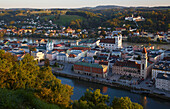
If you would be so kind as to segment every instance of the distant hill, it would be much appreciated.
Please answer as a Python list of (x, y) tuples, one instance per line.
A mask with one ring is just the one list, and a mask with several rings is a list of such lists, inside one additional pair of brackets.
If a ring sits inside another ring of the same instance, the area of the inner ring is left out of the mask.
[(108, 9), (121, 8), (126, 8), (124, 6), (112, 5), (99, 5), (101, 6), (91, 7), (83, 7), (83, 9), (90, 9), (101, 10)]
[[(149, 8), (164, 9), (170, 9), (170, 6), (156, 6), (152, 7), (140, 6), (135, 7), (131, 6), (125, 6), (111, 5), (98, 5), (100, 6), (92, 7), (87, 7), (73, 8), (50, 8), (52, 9), (56, 10), (54, 9), (59, 10), (64, 10), (79, 9), (87, 9), (102, 10), (108, 9), (121, 8)], [(41, 8), (10, 8), (6, 10), (15, 10), (13, 11), (20, 10), (28, 10), (41, 9)], [(0, 10), (6, 9), (4, 8), (0, 8)], [(45, 9), (47, 8), (42, 8), (44, 9)]]

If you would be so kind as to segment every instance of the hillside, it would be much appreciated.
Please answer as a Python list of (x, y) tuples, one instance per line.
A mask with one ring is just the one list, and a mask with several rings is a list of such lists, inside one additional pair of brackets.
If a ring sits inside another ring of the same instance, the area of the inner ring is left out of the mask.
[(76, 15), (61, 15), (57, 16), (52, 15), (48, 16), (41, 17), (44, 19), (48, 18), (46, 19), (53, 19), (53, 23), (55, 23), (61, 25), (69, 25), (71, 21), (73, 21), (79, 19), (83, 20), (86, 18)]

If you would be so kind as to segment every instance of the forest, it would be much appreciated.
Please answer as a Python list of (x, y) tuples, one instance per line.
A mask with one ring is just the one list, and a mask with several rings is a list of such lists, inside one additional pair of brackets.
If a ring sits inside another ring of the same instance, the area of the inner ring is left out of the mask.
[[(32, 19), (30, 18), (36, 19), (37, 16), (40, 16), (40, 20), (41, 22), (45, 22), (51, 20), (56, 24), (59, 26), (64, 26), (73, 28), (78, 29), (78, 28), (83, 29), (91, 29), (96, 28), (100, 26), (108, 28), (110, 28), (113, 30), (117, 27), (123, 27), (127, 29), (129, 29), (129, 27), (133, 28), (137, 28), (140, 32), (141, 31), (145, 30), (146, 31), (155, 33), (159, 31), (164, 31), (166, 32), (169, 28), (170, 30), (170, 9), (169, 7), (165, 8), (161, 7), (160, 8), (152, 7), (127, 7), (121, 8), (117, 7), (119, 8), (103, 9), (91, 9), (87, 8), (73, 9), (50, 9), (46, 10), (42, 9), (11, 9), (5, 10), (7, 9), (1, 9), (0, 12), (0, 20), (4, 20), (10, 24), (8, 25), (12, 25), (18, 27), (22, 27), (20, 26), (24, 24), (21, 23), (21, 25), (16, 25), (12, 23), (9, 22), (13, 21), (20, 20), (21, 22), (26, 20), (28, 18)], [(145, 18), (145, 21), (141, 21), (137, 22), (138, 26), (135, 21), (125, 21), (125, 17), (131, 17), (133, 13), (134, 17), (141, 16)]]

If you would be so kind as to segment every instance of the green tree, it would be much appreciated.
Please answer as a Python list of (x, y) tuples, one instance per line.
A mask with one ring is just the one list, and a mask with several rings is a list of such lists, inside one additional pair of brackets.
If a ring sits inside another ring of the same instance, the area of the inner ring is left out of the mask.
[(110, 107), (106, 105), (108, 104), (105, 104), (109, 102), (109, 97), (108, 95), (104, 95), (100, 93), (100, 89), (96, 89), (93, 93), (92, 90), (92, 88), (91, 90), (89, 89), (87, 89), (83, 96), (77, 101), (78, 100), (74, 101), (73, 105), (73, 109), (82, 109), (80, 108), (87, 109), (109, 109)]
[(112, 102), (111, 108), (112, 106), (113, 108), (114, 109), (142, 109), (144, 108), (140, 105), (136, 103), (131, 102), (130, 98), (126, 97), (117, 98), (115, 97), (113, 101)]

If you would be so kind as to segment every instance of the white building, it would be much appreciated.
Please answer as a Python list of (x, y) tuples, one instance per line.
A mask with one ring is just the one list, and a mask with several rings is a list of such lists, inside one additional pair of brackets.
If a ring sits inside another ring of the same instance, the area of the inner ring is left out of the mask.
[(66, 62), (68, 61), (68, 54), (64, 53), (60, 53), (56, 55), (56, 59), (57, 61)]
[(68, 62), (74, 63), (78, 61), (81, 57), (85, 57), (85, 52), (80, 50), (76, 50), (78, 51), (73, 51), (69, 54), (68, 58)]
[(101, 39), (99, 44), (100, 46), (110, 50), (114, 50), (122, 48), (122, 35), (120, 34), (121, 35), (114, 36), (114, 38)]
[(165, 90), (170, 91), (170, 74), (162, 73), (158, 73), (156, 80), (156, 85), (155, 83), (156, 87), (156, 88), (160, 89), (164, 89)]
[(32, 57), (33, 55), (34, 59), (34, 60), (38, 60), (39, 61), (44, 59), (45, 58), (45, 54), (42, 52), (32, 51), (31, 54)]

